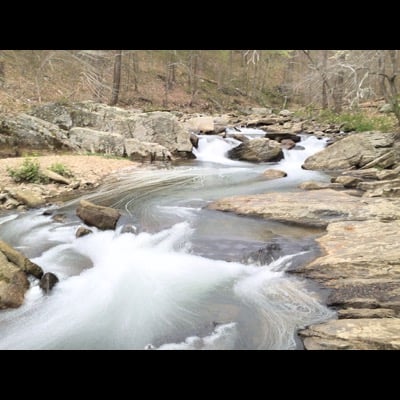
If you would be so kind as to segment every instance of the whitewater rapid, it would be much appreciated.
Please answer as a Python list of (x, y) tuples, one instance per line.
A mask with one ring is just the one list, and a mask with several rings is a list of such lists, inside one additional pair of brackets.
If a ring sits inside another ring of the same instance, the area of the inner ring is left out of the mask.
[[(48, 297), (43, 295), (36, 280), (32, 281), (24, 303), (19, 309), (0, 312), (0, 349), (293, 349), (301, 347), (296, 337), (297, 329), (332, 317), (333, 313), (320, 302), (319, 295), (305, 282), (288, 275), (285, 271), (311, 250), (306, 245), (276, 259), (267, 266), (243, 263), (242, 256), (248, 251), (263, 248), (266, 243), (287, 237), (301, 241), (306, 234), (298, 228), (289, 229), (280, 225), (206, 210), (208, 202), (223, 195), (272, 189), (271, 183), (259, 180), (260, 173), (267, 168), (287, 169), (289, 175), (282, 187), (312, 176), (323, 179), (322, 175), (298, 169), (302, 159), (325, 144), (312, 137), (303, 139), (304, 150), (285, 151), (285, 160), (275, 164), (255, 165), (228, 160), (226, 153), (237, 142), (213, 138), (201, 138), (194, 164), (171, 169), (124, 172), (116, 183), (107, 185), (85, 198), (121, 209), (124, 215), (115, 231), (102, 231), (91, 227), (94, 233), (80, 238), (75, 237), (76, 229), (83, 223), (73, 214), (78, 200), (73, 200), (57, 211), (67, 216), (64, 223), (56, 222), (39, 210), (0, 217), (0, 236), (27, 255), (45, 271), (56, 273), (60, 280)], [(120, 233), (124, 223), (135, 225), (138, 233)]]

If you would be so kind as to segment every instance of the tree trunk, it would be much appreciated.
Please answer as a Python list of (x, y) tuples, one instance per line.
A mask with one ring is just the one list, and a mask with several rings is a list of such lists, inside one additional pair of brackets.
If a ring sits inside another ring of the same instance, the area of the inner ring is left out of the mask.
[(3, 61), (0, 61), (0, 88), (4, 87), (5, 81), (5, 66)]
[[(343, 68), (339, 66), (339, 70), (337, 73), (333, 95), (334, 105), (334, 110), (337, 114), (341, 112), (343, 107), (344, 85), (344, 73)], [(345, 61), (345, 54), (341, 54), (339, 58), (340, 63)]]
[(117, 50), (115, 56), (114, 66), (113, 81), (112, 93), (111, 100), (109, 104), (110, 105), (112, 106), (117, 104), (119, 96), (120, 91), (121, 73), (122, 50)]
[[(321, 101), (322, 109), (324, 109), (324, 110), (328, 108), (328, 92), (327, 94), (328, 89), (328, 85), (326, 79), (323, 78), (322, 87), (322, 96)], [(328, 50), (324, 50), (322, 56), (323, 56), (322, 63), (322, 68), (325, 74), (326, 74), (327, 68)]]

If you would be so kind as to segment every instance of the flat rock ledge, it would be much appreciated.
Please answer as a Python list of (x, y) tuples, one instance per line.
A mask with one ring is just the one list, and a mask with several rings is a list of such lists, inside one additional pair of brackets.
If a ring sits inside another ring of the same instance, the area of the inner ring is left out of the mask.
[(338, 319), (307, 327), (298, 334), (303, 340), (305, 349), (400, 349), (400, 248), (398, 244), (398, 237), (400, 230), (400, 199), (370, 198), (358, 198), (342, 192), (329, 189), (322, 189), (317, 191), (270, 193), (259, 195), (230, 197), (213, 202), (209, 205), (210, 209), (234, 212), (238, 214), (259, 216), (281, 222), (307, 226), (326, 228), (326, 233), (316, 240), (325, 253), (306, 265), (291, 272), (314, 280), (329, 290), (327, 305), (338, 311)]

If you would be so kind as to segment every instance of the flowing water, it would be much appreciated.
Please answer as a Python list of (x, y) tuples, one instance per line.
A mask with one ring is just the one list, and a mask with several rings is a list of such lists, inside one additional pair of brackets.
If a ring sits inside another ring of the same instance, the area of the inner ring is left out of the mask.
[[(205, 209), (206, 205), (215, 199), (230, 195), (295, 190), (299, 182), (311, 179), (324, 181), (328, 179), (324, 174), (300, 169), (304, 159), (325, 146), (324, 141), (304, 136), (300, 143), (304, 150), (284, 150), (285, 159), (277, 163), (254, 164), (230, 160), (225, 156), (228, 150), (240, 143), (234, 139), (225, 139), (215, 136), (201, 137), (198, 148), (194, 152), (196, 159), (171, 167), (126, 171), (114, 182), (103, 185), (97, 192), (83, 197), (96, 203), (120, 209), (123, 214), (115, 231), (102, 231), (92, 228), (95, 233), (79, 238), (75, 237), (76, 229), (82, 224), (74, 214), (79, 198), (69, 202), (54, 212), (65, 215), (65, 222), (57, 222), (40, 210), (11, 214), (0, 217), (0, 237), (21, 251), (46, 271), (54, 272), (60, 279), (49, 296), (43, 296), (36, 279), (32, 281), (23, 305), (19, 309), (0, 312), (0, 349), (291, 349), (302, 348), (295, 332), (300, 328), (332, 317), (332, 312), (321, 303), (320, 294), (305, 281), (289, 275), (286, 271), (316, 256), (317, 249), (313, 239), (321, 232)], [(262, 178), (262, 172), (269, 168), (277, 168), (287, 172), (287, 178), (269, 181)], [(266, 265), (261, 265), (253, 255), (268, 246), (274, 249)], [(249, 138), (261, 136), (262, 131), (242, 129)], [(136, 233), (124, 232), (122, 228), (127, 224), (133, 225)]]

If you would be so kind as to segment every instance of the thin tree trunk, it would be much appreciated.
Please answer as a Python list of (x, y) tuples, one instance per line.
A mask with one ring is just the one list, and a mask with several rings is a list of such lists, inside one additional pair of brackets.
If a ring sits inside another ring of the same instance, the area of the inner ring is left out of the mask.
[(119, 96), (120, 91), (121, 73), (122, 50), (117, 50), (115, 56), (114, 66), (113, 81), (112, 93), (111, 100), (109, 104), (112, 106), (117, 104)]
[[(337, 114), (341, 112), (343, 107), (344, 85), (344, 73), (343, 68), (340, 67), (336, 77), (335, 86), (333, 94), (334, 106), (334, 110)], [(339, 57), (340, 62), (344, 62), (345, 60), (345, 56), (346, 55), (342, 54)]]
[(4, 87), (5, 81), (5, 66), (3, 61), (0, 61), (0, 87)]
[[(323, 79), (322, 86), (322, 109), (327, 109), (328, 107), (328, 92), (327, 94), (328, 89), (328, 85), (326, 79)], [(323, 72), (324, 70), (326, 74), (327, 67), (328, 51), (328, 50), (324, 50), (323, 53), (322, 66)]]

